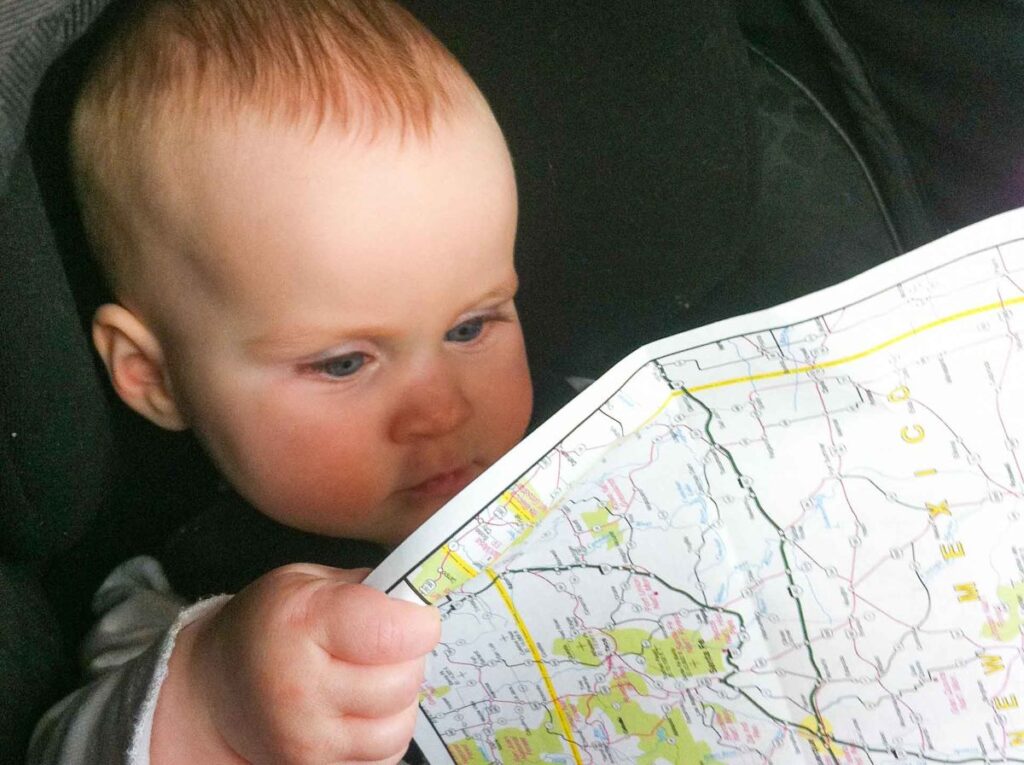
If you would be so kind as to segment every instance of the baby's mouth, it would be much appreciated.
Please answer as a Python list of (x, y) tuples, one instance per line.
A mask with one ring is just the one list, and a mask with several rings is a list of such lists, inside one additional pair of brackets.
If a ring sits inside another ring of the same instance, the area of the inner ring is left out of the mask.
[(423, 498), (450, 498), (459, 492), (475, 478), (478, 472), (470, 463), (457, 468), (437, 474), (420, 483), (413, 486), (408, 489), (410, 493)]

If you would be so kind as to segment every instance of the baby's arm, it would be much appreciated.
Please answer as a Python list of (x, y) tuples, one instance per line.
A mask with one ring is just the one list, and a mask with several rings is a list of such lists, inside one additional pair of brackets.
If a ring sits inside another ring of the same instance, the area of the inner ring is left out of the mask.
[(425, 656), (440, 639), (437, 610), (397, 601), (359, 584), (367, 571), (346, 571), (309, 564), (283, 567), (259, 579), (218, 610), (182, 629), (156, 707), (150, 751), (153, 765), (185, 763), (396, 763), (405, 751), (413, 729)]
[(335, 746), (356, 763), (359, 755), (384, 747), (389, 754), (369, 761), (396, 762), (408, 741), (424, 656), (439, 635), (436, 611), (398, 602), (358, 584), (366, 573), (313, 566), (288, 566), (261, 578), (222, 608), (228, 596), (203, 601), (181, 612), (185, 602), (172, 593), (156, 561), (142, 558), (123, 563), (99, 589), (96, 606), (102, 616), (83, 648), (91, 682), (49, 710), (37, 727), (28, 759), (29, 765), (88, 765), (244, 762), (236, 752), (245, 752), (253, 762), (316, 762), (312, 746)]
[(28, 758), (28, 764), (138, 763), (148, 761), (148, 730), (161, 681), (177, 628), (218, 605), (223, 598), (205, 601), (182, 612), (187, 603), (171, 591), (159, 564), (151, 558), (139, 557), (120, 565), (103, 583), (94, 597), (94, 609), (99, 619), (83, 643), (82, 654), (86, 678), (91, 682), (66, 698), (46, 713), (36, 728)]

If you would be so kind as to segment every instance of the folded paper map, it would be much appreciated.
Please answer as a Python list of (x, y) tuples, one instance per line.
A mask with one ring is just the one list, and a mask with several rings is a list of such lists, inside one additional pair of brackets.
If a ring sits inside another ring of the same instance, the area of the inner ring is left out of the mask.
[(969, 227), (845, 282), (781, 306), (674, 336), (641, 348), (610, 370), (459, 495), (390, 556), (368, 581), (396, 596), (433, 604), (442, 611), (442, 641), (429, 661), (416, 740), (431, 763), (503, 763), (744, 765), (758, 763), (1024, 763), (1024, 213), (1021, 209)]

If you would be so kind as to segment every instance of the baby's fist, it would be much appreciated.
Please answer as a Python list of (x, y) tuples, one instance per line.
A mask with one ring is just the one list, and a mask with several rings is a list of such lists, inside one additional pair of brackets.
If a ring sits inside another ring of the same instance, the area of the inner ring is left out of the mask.
[(367, 570), (342, 570), (309, 564), (282, 567), (260, 578), (181, 638), (188, 661), (180, 669), (188, 672), (190, 685), (200, 692), (211, 726), (229, 749), (248, 762), (304, 765), (316, 763), (398, 762), (412, 735), (426, 654), (436, 645), (441, 631), (436, 610), (396, 600), (360, 584)]

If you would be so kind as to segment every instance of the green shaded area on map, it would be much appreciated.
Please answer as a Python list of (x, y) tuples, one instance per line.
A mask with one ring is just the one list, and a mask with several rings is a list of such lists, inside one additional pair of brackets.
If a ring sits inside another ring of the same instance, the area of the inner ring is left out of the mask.
[(449, 752), (457, 765), (488, 765), (488, 761), (479, 747), (472, 739), (467, 738), (452, 743), (448, 745)]
[(628, 736), (636, 739), (637, 747), (642, 754), (636, 761), (638, 765), (654, 765), (663, 761), (679, 765), (721, 765), (712, 757), (709, 745), (694, 739), (680, 710), (674, 708), (664, 717), (644, 709), (635, 697), (647, 695), (648, 688), (644, 678), (637, 673), (627, 672), (613, 680), (610, 691), (585, 697), (570, 707), (576, 717), (576, 726), (582, 726), (594, 722), (594, 715), (599, 712), (610, 721), (617, 736)]
[(718, 673), (722, 671), (724, 664), (723, 653), (727, 644), (728, 636), (707, 642), (697, 631), (683, 630), (672, 633), (666, 638), (655, 638), (647, 631), (631, 628), (626, 628), (594, 633), (587, 633), (572, 639), (555, 639), (553, 653), (587, 666), (600, 666), (611, 654), (640, 656), (648, 673), (667, 677), (684, 678)]
[(423, 703), (429, 699), (438, 700), (449, 694), (452, 687), (446, 685), (421, 691), (419, 695), (419, 703)]
[(800, 724), (799, 735), (810, 742), (815, 751), (822, 756), (826, 753), (826, 747), (832, 758), (838, 760), (842, 759), (844, 755), (842, 748), (837, 745), (832, 738), (834, 731), (832, 723), (823, 717), (820, 726), (817, 719), (812, 715), (803, 719)]
[(998, 623), (990, 622), (983, 627), (982, 636), (1004, 642), (1014, 642), (1020, 639), (1022, 623), (1024, 623), (1024, 581), (1011, 585), (998, 587), (997, 592), (998, 598), (1008, 611), (1008, 615), (1003, 621)]
[(435, 603), (470, 580), (476, 573), (463, 562), (445, 545), (440, 548), (427, 558), (410, 579), (412, 585), (429, 603)]
[(612, 515), (606, 505), (602, 505), (591, 512), (582, 512), (581, 517), (595, 539), (605, 539), (607, 549), (613, 549), (622, 544), (623, 539), (620, 528), (621, 519)]
[(501, 761), (505, 765), (518, 765), (541, 764), (546, 762), (542, 755), (565, 753), (565, 741), (553, 729), (549, 730), (547, 726), (526, 730), (518, 728), (503, 728), (496, 731), (495, 739)]

